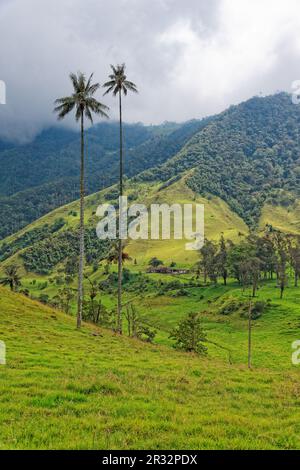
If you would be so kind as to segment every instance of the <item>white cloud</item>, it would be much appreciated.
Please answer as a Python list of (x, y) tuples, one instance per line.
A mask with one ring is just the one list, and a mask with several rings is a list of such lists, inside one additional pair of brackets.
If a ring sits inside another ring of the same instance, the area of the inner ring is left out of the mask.
[[(265, 94), (282, 89), (290, 90), (291, 82), (300, 78), (300, 10), (298, 0), (184, 0), (112, 0), (108, 2), (93, 0), (0, 0), (0, 78), (7, 83), (7, 105), (0, 107), (0, 135), (23, 138), (29, 138), (41, 128), (55, 122), (52, 112), (54, 98), (69, 92), (68, 72), (80, 70), (90, 73), (94, 70), (96, 79), (102, 82), (106, 79), (110, 63), (126, 62), (129, 77), (139, 86), (140, 94), (126, 99), (125, 119), (129, 121), (158, 122), (165, 120), (183, 120), (215, 113), (234, 103), (241, 101), (261, 92)], [(102, 98), (112, 107), (112, 117), (116, 116), (114, 100)]]

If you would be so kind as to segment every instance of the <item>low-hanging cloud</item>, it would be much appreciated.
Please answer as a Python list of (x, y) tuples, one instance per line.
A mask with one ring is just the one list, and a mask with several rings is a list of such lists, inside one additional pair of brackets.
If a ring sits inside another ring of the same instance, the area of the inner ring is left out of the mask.
[[(260, 93), (266, 94), (281, 90), (290, 91), (291, 82), (300, 78), (300, 20), (298, 0), (161, 0), (111, 0), (107, 2), (100, 0), (0, 0), (0, 80), (5, 80), (7, 91), (7, 105), (0, 105), (0, 137), (23, 140), (31, 139), (41, 129), (57, 121), (52, 112), (54, 98), (68, 94), (71, 90), (68, 74), (72, 71), (82, 70), (87, 74), (94, 72), (96, 81), (104, 82), (109, 72), (109, 63), (126, 62), (128, 77), (138, 85), (140, 94), (126, 99), (125, 116), (126, 121), (140, 121), (148, 123), (157, 123), (166, 120), (184, 120), (216, 113), (228, 106)], [(111, 107), (111, 117), (116, 118), (116, 104), (113, 98), (101, 97), (101, 92), (97, 97)], [(70, 126), (74, 125), (71, 118), (66, 122)]]

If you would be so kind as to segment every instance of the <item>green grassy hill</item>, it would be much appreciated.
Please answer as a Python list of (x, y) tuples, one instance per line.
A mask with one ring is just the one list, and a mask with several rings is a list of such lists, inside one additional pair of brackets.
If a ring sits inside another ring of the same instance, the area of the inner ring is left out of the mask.
[[(114, 335), (110, 332), (86, 324), (77, 332), (72, 318), (0, 287), (0, 339), (7, 344), (7, 364), (0, 367), (0, 448), (5, 449), (195, 449), (299, 449), (299, 371), (291, 368), (289, 360), (281, 371), (276, 367), (263, 365), (263, 360), (252, 372), (239, 362), (229, 365), (226, 358), (212, 355), (204, 359), (174, 351), (167, 347), (150, 345)], [(283, 364), (282, 351), (278, 346), (278, 341), (292, 340), (289, 321), (294, 321), (288, 310), (283, 317), (279, 308), (276, 320), (285, 322), (280, 336), (266, 317), (264, 328), (269, 331), (260, 347), (270, 350), (276, 366), (276, 358)], [(228, 327), (224, 324), (224, 333)]]
[[(203, 198), (192, 191), (186, 184), (186, 176), (162, 190), (159, 183), (148, 184), (144, 183), (132, 183), (128, 184), (129, 203), (145, 203), (149, 208), (152, 203), (167, 204), (179, 203), (204, 204), (205, 208), (205, 237), (217, 239), (222, 231), (227, 239), (237, 240), (239, 233), (248, 234), (248, 228), (241, 218), (231, 211), (225, 202), (217, 197)], [(139, 265), (144, 266), (153, 255), (161, 255), (166, 262), (172, 260), (187, 266), (196, 260), (196, 253), (185, 251), (184, 247), (186, 240), (159, 240), (155, 241), (147, 240), (145, 241), (129, 241), (128, 251), (132, 257), (136, 258)], [(11, 245), (28, 233), (46, 226), (50, 227), (57, 221), (63, 218), (64, 226), (58, 231), (74, 230), (79, 222), (79, 203), (76, 201), (53, 211), (15, 234), (8, 237), (0, 243), (0, 261), (3, 245)], [(88, 225), (94, 230), (94, 237), (96, 238), (95, 228), (99, 220), (95, 215), (98, 205), (102, 203), (117, 203), (113, 189), (109, 188), (86, 198), (86, 213), (85, 217)], [(34, 246), (47, 236), (47, 231), (36, 238), (33, 243), (29, 241), (24, 247)], [(5, 265), (12, 262), (23, 248), (16, 245), (15, 257), (3, 260)], [(58, 234), (54, 233), (53, 238)]]
[[(191, 172), (189, 172), (178, 180), (164, 188), (161, 182), (145, 183), (130, 180), (127, 184), (127, 193), (129, 197), (129, 203), (145, 203), (149, 208), (152, 203), (166, 204), (180, 203), (203, 204), (205, 208), (205, 236), (209, 239), (218, 239), (222, 232), (227, 240), (237, 241), (241, 235), (246, 235), (249, 229), (243, 220), (219, 197), (210, 195), (203, 197), (190, 189), (186, 182), (190, 178)], [(22, 259), (19, 255), (30, 247), (38, 246), (41, 241), (48, 238), (54, 242), (59, 234), (65, 231), (74, 232), (79, 222), (79, 203), (76, 201), (53, 211), (0, 242), (0, 261), (2, 267), (13, 262), (23, 265)], [(156, 256), (167, 264), (173, 261), (179, 265), (189, 267), (197, 261), (197, 253), (186, 251), (185, 246), (186, 240), (149, 240), (129, 241), (127, 250), (131, 257), (136, 260), (135, 269), (144, 269), (150, 259)], [(263, 231), (267, 224), (288, 233), (300, 234), (300, 214), (299, 201), (297, 200), (292, 203), (284, 205), (267, 203), (263, 206), (261, 216), (259, 220), (259, 231)], [(96, 239), (95, 229), (99, 219), (94, 215), (99, 204), (108, 202), (113, 204), (117, 204), (114, 186), (86, 198), (86, 222), (91, 231), (91, 236)], [(51, 228), (61, 220), (63, 226), (51, 234)], [(4, 246), (13, 247), (10, 256), (6, 256)], [(30, 234), (43, 230), (31, 240)], [(57, 271), (57, 266), (53, 266), (53, 272)], [(27, 237), (24, 244), (21, 240)]]

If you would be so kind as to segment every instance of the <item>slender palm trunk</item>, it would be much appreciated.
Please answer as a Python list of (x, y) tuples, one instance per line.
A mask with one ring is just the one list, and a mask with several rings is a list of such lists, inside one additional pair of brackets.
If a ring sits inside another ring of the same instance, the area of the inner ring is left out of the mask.
[[(122, 242), (120, 230), (120, 224), (118, 233), (119, 237), (118, 256), (118, 292), (117, 315), (117, 329), (120, 334), (122, 334), (122, 247)], [(123, 195), (123, 143), (122, 120), (122, 110), (121, 89), (119, 92), (119, 107), (120, 129), (120, 168), (119, 185), (120, 183), (119, 196), (122, 197)], [(121, 207), (119, 207), (120, 212)]]
[(82, 316), (83, 302), (83, 282), (84, 260), (84, 123), (83, 110), (81, 116), (81, 159), (80, 182), (80, 229), (79, 244), (80, 248), (79, 259), (79, 264), (78, 287), (78, 298), (77, 321), (77, 328), (81, 327)]
[(252, 302), (250, 298), (249, 300), (249, 304), (248, 321), (248, 368), (251, 369), (251, 352), (252, 340), (251, 336), (252, 330)]

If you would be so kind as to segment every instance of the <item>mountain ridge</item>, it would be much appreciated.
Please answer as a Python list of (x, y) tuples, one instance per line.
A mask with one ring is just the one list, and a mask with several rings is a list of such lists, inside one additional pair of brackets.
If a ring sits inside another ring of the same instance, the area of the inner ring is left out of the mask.
[(194, 168), (195, 171), (187, 183), (193, 190), (205, 195), (210, 193), (220, 197), (251, 226), (257, 224), (263, 204), (272, 199), (286, 199), (287, 204), (300, 195), (300, 107), (293, 104), (289, 95), (285, 93), (264, 97), (255, 97), (239, 105), (233, 106), (216, 117), (189, 140), (178, 154), (158, 167), (144, 172), (135, 178), (139, 181), (166, 181), (187, 170)]

